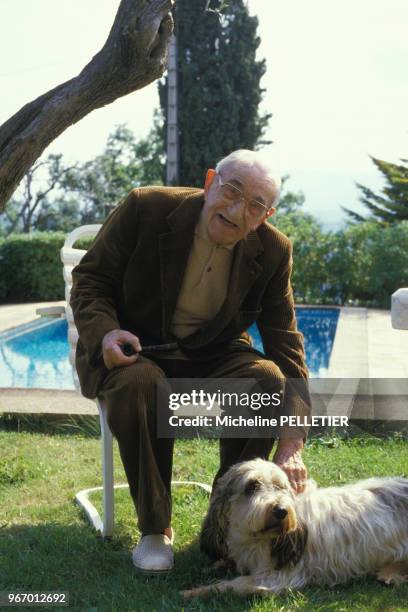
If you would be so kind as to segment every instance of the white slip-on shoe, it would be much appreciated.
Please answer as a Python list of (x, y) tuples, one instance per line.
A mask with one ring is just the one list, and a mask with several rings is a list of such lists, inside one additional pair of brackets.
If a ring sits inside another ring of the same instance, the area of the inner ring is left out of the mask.
[(152, 535), (146, 535), (142, 537), (132, 552), (133, 563), (136, 568), (143, 573), (156, 574), (165, 573), (172, 569), (174, 563), (174, 559), (172, 547), (174, 537), (172, 534), (172, 539), (163, 534), (154, 534)]

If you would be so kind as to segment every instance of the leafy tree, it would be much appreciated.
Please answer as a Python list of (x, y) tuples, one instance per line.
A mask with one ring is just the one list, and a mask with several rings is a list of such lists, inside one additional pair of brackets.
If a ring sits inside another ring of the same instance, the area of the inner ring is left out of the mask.
[(46, 201), (43, 206), (37, 218), (35, 225), (35, 231), (63, 232), (67, 233), (71, 231), (82, 224), (82, 218), (80, 208), (78, 204), (78, 200), (74, 198), (68, 198), (63, 195), (61, 195), (50, 202)]
[[(41, 160), (33, 166), (25, 176), (21, 192), (10, 204), (2, 220), (0, 228), (0, 235), (7, 235), (13, 232), (17, 233), (33, 231), (69, 231), (81, 224), (102, 222), (113, 207), (134, 187), (150, 184), (161, 184), (165, 165), (162, 141), (160, 134), (161, 125), (158, 113), (156, 113), (152, 130), (144, 139), (137, 141), (131, 130), (124, 125), (120, 125), (109, 135), (105, 149), (102, 154), (87, 162), (69, 167), (64, 165), (61, 154), (48, 156), (46, 160)], [(35, 188), (39, 183), (42, 188)]]
[(137, 141), (131, 130), (124, 125), (118, 125), (113, 133), (109, 135), (105, 149), (102, 154), (67, 173), (63, 185), (67, 195), (59, 204), (68, 207), (75, 197), (80, 204), (80, 223), (89, 223), (102, 222), (113, 207), (134, 187), (151, 184), (162, 184), (165, 163), (160, 132), (160, 118), (156, 112), (154, 126), (145, 139)]
[[(368, 219), (375, 220), (388, 224), (396, 223), (408, 218), (408, 160), (401, 159), (402, 164), (395, 164), (371, 157), (373, 162), (385, 178), (385, 185), (380, 194), (376, 194), (367, 187), (357, 183), (357, 186), (361, 193), (360, 200), (369, 211), (371, 213)], [(343, 206), (343, 210), (347, 213), (351, 220), (359, 222), (367, 220), (365, 217)]]
[(294, 263), (292, 281), (296, 303), (351, 305), (390, 308), (390, 295), (398, 288), (408, 284), (408, 221), (402, 221), (397, 225), (386, 225), (373, 221), (351, 224), (343, 230), (335, 232), (325, 232), (313, 216), (300, 210), (274, 216), (276, 226), (292, 240)]
[(324, 293), (323, 288), (327, 283), (327, 270), (325, 264), (325, 260), (330, 247), (329, 243), (330, 235), (324, 232), (316, 218), (302, 210), (298, 210), (289, 212), (279, 211), (280, 204), (278, 204), (278, 212), (271, 218), (271, 222), (290, 239), (293, 245), (293, 255), (294, 263), (292, 281), (296, 303), (322, 303)]
[[(205, 170), (234, 149), (243, 148), (253, 149), (267, 142), (262, 140), (271, 114), (260, 115), (258, 109), (264, 91), (260, 86), (260, 80), (266, 69), (265, 60), (256, 61), (256, 52), (260, 42), (257, 32), (258, 19), (249, 15), (247, 5), (241, 0), (236, 0), (227, 4), (216, 1), (210, 3), (203, 0), (178, 0), (176, 6), (176, 31), (178, 55), (178, 118), (179, 140), (179, 184), (202, 186)], [(166, 116), (167, 94), (167, 79), (159, 84), (160, 102), (164, 117)]]
[[(343, 301), (354, 305), (377, 306), (390, 309), (390, 297), (394, 291), (402, 286), (408, 286), (408, 221), (402, 221), (396, 225), (384, 225), (374, 221), (367, 221), (363, 223), (353, 224), (346, 228), (343, 233), (343, 241), (336, 260), (345, 259), (346, 263), (345, 268), (341, 274), (341, 278), (343, 285)], [(331, 274), (335, 276), (338, 270), (332, 266)]]

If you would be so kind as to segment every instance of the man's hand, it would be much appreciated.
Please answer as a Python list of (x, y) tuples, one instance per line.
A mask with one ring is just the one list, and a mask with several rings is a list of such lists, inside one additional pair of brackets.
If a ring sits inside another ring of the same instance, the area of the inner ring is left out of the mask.
[(307, 477), (307, 470), (304, 464), (301, 454), (303, 447), (303, 439), (280, 439), (278, 443), (278, 447), (274, 456), (273, 460), (287, 475), (292, 486), (296, 493), (300, 493), (304, 490)]
[[(123, 330), (113, 330), (105, 335), (102, 342), (102, 355), (106, 368), (110, 370), (116, 367), (123, 366), (127, 366), (135, 363), (138, 358), (138, 354), (142, 349), (138, 337), (127, 331)], [(133, 355), (127, 356), (123, 353), (121, 347), (125, 344), (130, 344), (137, 353)]]

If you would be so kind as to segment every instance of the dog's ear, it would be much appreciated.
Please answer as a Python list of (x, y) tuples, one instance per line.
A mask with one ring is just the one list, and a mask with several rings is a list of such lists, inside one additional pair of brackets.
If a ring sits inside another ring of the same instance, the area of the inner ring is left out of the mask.
[(307, 525), (298, 521), (296, 530), (279, 536), (271, 542), (271, 554), (272, 558), (275, 562), (275, 569), (280, 570), (289, 565), (294, 565), (299, 562), (303, 554), (306, 545), (308, 534)]
[(213, 560), (224, 559), (228, 558), (227, 537), (229, 522), (229, 502), (226, 494), (215, 495), (211, 502), (206, 516), (203, 523), (200, 538), (200, 550), (205, 553)]
[(228, 549), (227, 540), (229, 524), (230, 498), (234, 491), (234, 487), (237, 479), (233, 477), (229, 472), (219, 479), (212, 494), (208, 511), (203, 523), (200, 536), (200, 550), (209, 556), (212, 560), (224, 559), (228, 559)]

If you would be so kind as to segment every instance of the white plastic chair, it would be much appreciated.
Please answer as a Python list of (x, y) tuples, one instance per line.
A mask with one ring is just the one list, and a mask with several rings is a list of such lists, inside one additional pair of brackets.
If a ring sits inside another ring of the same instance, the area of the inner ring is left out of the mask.
[[(113, 437), (107, 422), (107, 411), (103, 401), (96, 399), (100, 420), (102, 444), (102, 467), (103, 485), (79, 491), (75, 496), (75, 500), (85, 512), (92, 526), (105, 538), (112, 537), (114, 525), (114, 489), (128, 487), (128, 484), (120, 484), (114, 485), (113, 468)], [(75, 366), (75, 352), (78, 335), (69, 301), (72, 284), (72, 270), (79, 263), (86, 251), (74, 247), (75, 242), (80, 239), (94, 237), (100, 229), (100, 224), (81, 226), (71, 232), (67, 237), (61, 251), (61, 259), (63, 263), (63, 274), (65, 282), (65, 295), (66, 305), (65, 310), (68, 327), (68, 339), (71, 348), (69, 358), (73, 371), (74, 384), (77, 391), (81, 394), (79, 381)], [(102, 519), (89, 497), (90, 493), (103, 490), (103, 514)], [(194, 485), (211, 494), (211, 485), (194, 481), (172, 481), (172, 485)]]

